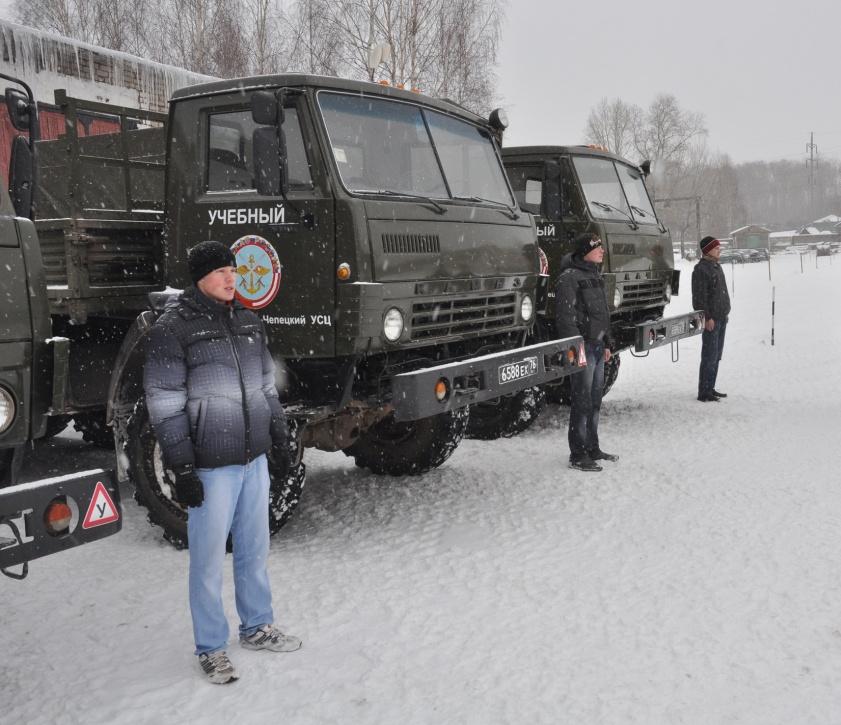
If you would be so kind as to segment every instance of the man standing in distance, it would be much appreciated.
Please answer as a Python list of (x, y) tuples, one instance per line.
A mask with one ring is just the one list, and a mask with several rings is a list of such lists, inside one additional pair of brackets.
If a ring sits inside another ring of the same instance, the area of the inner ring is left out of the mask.
[(193, 284), (169, 307), (150, 330), (144, 374), (147, 409), (166, 465), (175, 476), (175, 498), (188, 509), (189, 571), (189, 596), (196, 651), (203, 674), (215, 685), (237, 680), (237, 674), (226, 653), (229, 632), (222, 601), (222, 582), (227, 538), (232, 537), (236, 606), (240, 618), (239, 639), (243, 648), (279, 652), (300, 649), (300, 639), (282, 634), (273, 624), (271, 594), (266, 563), (269, 547), (268, 507), (270, 482), (266, 453), (270, 451), (278, 469), (288, 468), (288, 429), (275, 384), (274, 367), (260, 318), (235, 300), (236, 262), (230, 249), (218, 241), (204, 241), (188, 252), (188, 265)]
[(574, 240), (573, 252), (564, 257), (556, 288), (556, 327), (559, 338), (580, 335), (584, 338), (587, 369), (570, 376), (571, 394), (571, 405), (568, 434), (570, 452), (569, 467), (583, 471), (602, 471), (599, 460), (616, 461), (619, 457), (602, 451), (599, 444), (598, 427), (604, 383), (604, 364), (611, 359), (613, 343), (610, 333), (610, 311), (600, 267), (604, 257), (602, 239), (590, 232), (578, 235)]
[(705, 236), (700, 243), (702, 257), (694, 268), (692, 278), (692, 288), (693, 308), (705, 312), (705, 325), (702, 334), (702, 346), (697, 399), (702, 402), (718, 402), (727, 395), (715, 389), (719, 362), (722, 356), (728, 317), (731, 307), (724, 274), (719, 261), (721, 249), (719, 240), (711, 236)]

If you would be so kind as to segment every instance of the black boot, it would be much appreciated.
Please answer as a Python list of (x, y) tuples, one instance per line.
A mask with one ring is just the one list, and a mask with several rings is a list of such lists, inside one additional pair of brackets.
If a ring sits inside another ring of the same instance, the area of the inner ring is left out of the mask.
[(712, 394), (712, 395), (717, 398), (728, 398), (727, 394), (719, 392), (720, 391), (714, 390), (713, 389)]

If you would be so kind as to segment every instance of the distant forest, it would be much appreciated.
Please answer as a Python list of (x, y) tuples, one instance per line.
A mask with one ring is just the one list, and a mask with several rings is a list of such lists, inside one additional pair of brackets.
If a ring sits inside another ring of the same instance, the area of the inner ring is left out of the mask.
[(674, 95), (660, 94), (645, 108), (617, 99), (603, 99), (590, 111), (585, 132), (587, 141), (603, 145), (632, 161), (652, 160), (653, 173), (648, 181), (649, 190), (655, 198), (660, 216), (671, 230), (675, 241), (697, 241), (696, 200), (700, 201), (701, 235), (728, 236), (731, 231), (747, 224), (758, 224), (775, 231), (798, 229), (827, 214), (841, 214), (841, 161), (820, 159), (812, 175), (806, 162), (788, 160), (734, 164), (726, 154), (712, 153), (706, 144), (707, 130), (703, 114), (684, 109)]

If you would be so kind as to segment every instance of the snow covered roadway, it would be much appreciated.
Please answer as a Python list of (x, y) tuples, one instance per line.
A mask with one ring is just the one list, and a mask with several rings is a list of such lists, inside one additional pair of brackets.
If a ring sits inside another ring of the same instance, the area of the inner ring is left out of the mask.
[[(566, 469), (566, 409), (551, 407), (531, 430), (517, 438), (490, 443), (465, 441), (445, 466), (421, 478), (382, 479), (357, 469), (343, 455), (308, 452), (309, 482), (298, 514), (272, 542), (271, 567), (277, 623), (305, 640), (302, 651), (280, 655), (229, 648), (242, 679), (227, 687), (212, 687), (201, 681), (194, 661), (186, 596), (187, 555), (165, 544), (124, 490), (125, 530), (115, 537), (33, 563), (26, 582), (0, 581), (3, 723), (443, 723), (698, 724), (841, 723), (841, 382), (841, 257), (819, 259), (784, 256), (772, 260), (777, 304), (775, 347), (770, 346), (771, 283), (764, 263), (727, 268), (728, 283), (735, 274), (734, 309), (717, 387), (730, 395), (719, 405), (695, 401), (700, 340), (683, 341), (676, 366), (664, 348), (639, 361), (625, 354), (619, 381), (603, 404), (602, 445), (621, 459), (596, 475)], [(689, 309), (689, 264), (685, 265), (682, 294), (669, 309), (675, 314)], [(225, 589), (232, 626), (236, 624), (230, 575)]]

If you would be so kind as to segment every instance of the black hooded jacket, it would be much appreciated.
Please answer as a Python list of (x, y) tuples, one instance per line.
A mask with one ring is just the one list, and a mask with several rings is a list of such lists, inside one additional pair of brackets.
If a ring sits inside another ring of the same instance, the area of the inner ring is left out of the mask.
[(614, 342), (610, 333), (610, 310), (603, 279), (598, 265), (585, 261), (577, 255), (566, 254), (561, 263), (561, 271), (555, 287), (555, 322), (558, 335), (562, 338), (580, 334), (587, 342), (603, 341), (608, 349), (613, 349)]
[(173, 467), (188, 464), (201, 468), (215, 468), (228, 465), (244, 465), (270, 449), (273, 437), (286, 436), (286, 422), (275, 384), (274, 369), (261, 319), (237, 302), (227, 305), (213, 301), (191, 286), (167, 308), (151, 329), (146, 351), (144, 382), (147, 409), (166, 464)]
[(703, 310), (707, 319), (727, 321), (731, 306), (724, 273), (719, 263), (703, 257), (694, 267), (692, 277), (692, 301), (694, 310)]

